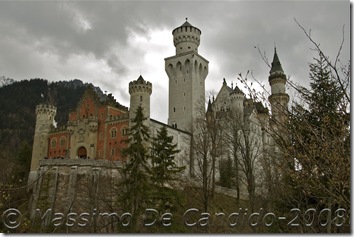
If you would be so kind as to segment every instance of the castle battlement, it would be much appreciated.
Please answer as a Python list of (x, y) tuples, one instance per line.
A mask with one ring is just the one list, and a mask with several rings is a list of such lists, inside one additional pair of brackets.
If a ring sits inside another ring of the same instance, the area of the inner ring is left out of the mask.
[(63, 134), (67, 132), (66, 127), (67, 126), (63, 126), (56, 128), (52, 129), (51, 133), (53, 134), (54, 133), (59, 134)]
[(55, 106), (47, 104), (40, 104), (36, 106), (36, 114), (46, 114), (55, 115), (57, 110), (57, 108)]
[(152, 90), (152, 83), (149, 82), (144, 80), (141, 75), (137, 80), (133, 81), (132, 80), (129, 84), (129, 93), (131, 94), (137, 92), (145, 92), (150, 94), (151, 96)]
[(106, 121), (109, 122), (111, 121), (124, 120), (129, 118), (129, 114), (122, 114), (122, 115), (107, 117)]
[(200, 42), (200, 39), (201, 31), (197, 28), (193, 26), (187, 21), (184, 24), (179, 27), (175, 28), (172, 33), (174, 37), (173, 39), (174, 43), (175, 47), (176, 46), (181, 43), (188, 42), (190, 42), (196, 44), (196, 46), (199, 46)]

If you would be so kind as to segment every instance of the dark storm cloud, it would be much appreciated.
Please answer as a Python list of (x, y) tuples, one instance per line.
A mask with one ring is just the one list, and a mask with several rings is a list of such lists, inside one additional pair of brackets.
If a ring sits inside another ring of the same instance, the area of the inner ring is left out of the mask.
[[(308, 30), (312, 29), (312, 36), (321, 46), (328, 56), (334, 58), (341, 42), (343, 24), (345, 24), (345, 43), (342, 54), (344, 60), (349, 60), (349, 1), (191, 1), (96, 1), (30, 2), (20, 1), (18, 2), (0, 2), (0, 76), (12, 77), (16, 80), (34, 77), (44, 77), (50, 80), (67, 80), (76, 78), (93, 83), (114, 94), (124, 105), (128, 105), (129, 95), (127, 90), (129, 81), (137, 79), (139, 69), (151, 73), (158, 69), (159, 77), (149, 73), (146, 79), (154, 82), (154, 98), (164, 95), (167, 85), (167, 77), (164, 72), (164, 57), (173, 56), (174, 52), (148, 45), (134, 45), (134, 36), (149, 41), (151, 32), (164, 30), (169, 33), (165, 37), (172, 49), (174, 49), (171, 32), (176, 27), (184, 23), (186, 16), (190, 23), (202, 31), (199, 53), (209, 61), (210, 70), (206, 82), (207, 89), (219, 90), (224, 76), (230, 82), (236, 83), (236, 75), (251, 70), (256, 78), (267, 84), (269, 69), (262, 60), (255, 47), (258, 46), (266, 52), (268, 59), (272, 61), (274, 44), (276, 45), (279, 57), (286, 73), (302, 83), (308, 83), (308, 64), (316, 54), (311, 49), (312, 45), (295, 22), (294, 17)], [(155, 68), (148, 68), (145, 56), (154, 50), (162, 57), (155, 62)], [(160, 108), (154, 111), (166, 119), (167, 106), (163, 113)], [(158, 107), (152, 105), (152, 110)]]

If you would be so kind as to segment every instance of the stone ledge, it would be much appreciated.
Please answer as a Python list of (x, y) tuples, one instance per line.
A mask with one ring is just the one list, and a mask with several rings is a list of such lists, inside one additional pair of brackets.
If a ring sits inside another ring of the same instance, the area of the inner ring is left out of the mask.
[(76, 159), (46, 159), (40, 160), (39, 165), (42, 166), (79, 166), (84, 167), (82, 166), (100, 167), (115, 168), (122, 167), (122, 162), (120, 161), (97, 160), (85, 159), (78, 159), (74, 158)]

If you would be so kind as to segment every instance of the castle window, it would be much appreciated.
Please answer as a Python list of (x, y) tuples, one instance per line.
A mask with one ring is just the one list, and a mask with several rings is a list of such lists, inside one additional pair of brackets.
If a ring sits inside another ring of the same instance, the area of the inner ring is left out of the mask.
[(140, 97), (140, 102), (144, 101), (143, 100), (143, 97), (141, 95)]
[(176, 112), (176, 108), (174, 106), (173, 111)]
[(51, 141), (51, 146), (52, 148), (56, 148), (56, 144), (57, 142), (56, 138), (53, 138)]
[(128, 129), (127, 127), (123, 127), (121, 130), (122, 132), (122, 136), (124, 136), (128, 135), (129, 130)]
[(60, 142), (60, 146), (63, 147), (65, 146), (66, 141), (65, 137), (61, 137)]
[(114, 156), (115, 154), (115, 149), (113, 149), (115, 148), (111, 149), (111, 156)]
[(111, 138), (116, 138), (117, 136), (117, 129), (116, 128), (112, 128), (110, 132), (111, 136)]

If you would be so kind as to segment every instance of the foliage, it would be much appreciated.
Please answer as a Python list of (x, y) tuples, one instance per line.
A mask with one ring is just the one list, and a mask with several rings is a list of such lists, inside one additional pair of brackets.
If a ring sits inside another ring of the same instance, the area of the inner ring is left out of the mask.
[[(288, 78), (286, 83), (295, 91), (297, 96), (292, 99), (290, 109), (282, 108), (288, 116), (287, 122), (274, 121), (267, 131), (272, 141), (269, 155), (278, 162), (273, 164), (273, 174), (278, 176), (272, 187), (273, 192), (269, 193), (268, 203), (281, 215), (288, 213), (289, 209), (297, 208), (303, 212), (312, 208), (317, 214), (324, 210), (328, 210), (332, 215), (315, 219), (316, 224), (308, 225), (306, 218), (301, 218), (298, 232), (349, 232), (350, 210), (350, 102), (349, 88), (351, 79), (350, 64), (344, 65), (340, 59), (340, 55), (344, 39), (340, 46), (336, 57), (332, 60), (324, 54), (319, 44), (312, 39), (310, 34), (300, 24), (296, 22), (314, 46), (314, 50), (318, 55), (309, 66), (310, 88), (296, 84)], [(246, 80), (242, 80), (253, 96), (260, 100), (266, 99), (253, 92), (247, 84)], [(341, 208), (344, 210), (339, 219), (337, 211)], [(287, 227), (280, 227), (282, 231), (292, 231)], [(323, 221), (328, 224), (322, 226)]]
[(151, 178), (153, 182), (157, 184), (158, 187), (163, 187), (165, 183), (169, 183), (171, 181), (178, 179), (178, 175), (185, 169), (185, 166), (181, 167), (177, 165), (175, 160), (176, 156), (179, 152), (177, 148), (177, 144), (173, 144), (173, 136), (168, 136), (167, 130), (165, 126), (162, 126), (155, 137), (153, 138), (152, 143), (152, 165), (151, 172), (152, 176)]
[(149, 129), (145, 123), (146, 119), (143, 114), (142, 106), (138, 106), (136, 113), (136, 117), (131, 121), (132, 125), (129, 132), (129, 139), (125, 142), (129, 143), (128, 147), (122, 150), (122, 154), (127, 160), (127, 161), (123, 168), (124, 183), (123, 183), (126, 189), (125, 197), (129, 209), (133, 217), (137, 217), (143, 210), (149, 200), (149, 195), (151, 184), (150, 178), (148, 174), (150, 173), (148, 148), (150, 137)]
[(224, 187), (231, 188), (232, 186), (232, 179), (235, 175), (234, 176), (234, 171), (235, 169), (232, 160), (230, 156), (228, 156), (227, 160), (221, 160), (219, 169), (220, 171), (220, 185)]
[[(347, 103), (345, 95), (332, 73), (328, 64), (321, 53), (310, 65), (310, 80), (311, 78), (310, 90), (303, 87), (299, 88), (305, 104), (295, 103), (289, 118), (289, 122), (288, 131), (290, 135), (289, 140), (289, 144), (285, 147), (286, 143), (281, 143), (280, 147), (289, 160), (296, 159), (297, 163), (297, 169), (291, 168), (285, 169), (286, 172), (295, 189), (300, 189), (302, 194), (300, 199), (293, 197), (295, 201), (305, 206), (315, 208), (319, 211), (325, 208), (333, 210), (339, 207), (343, 208), (349, 212), (350, 206), (350, 164), (350, 147), (349, 143), (350, 137), (350, 116), (347, 110)], [(335, 228), (329, 225), (327, 232), (332, 232)]]

